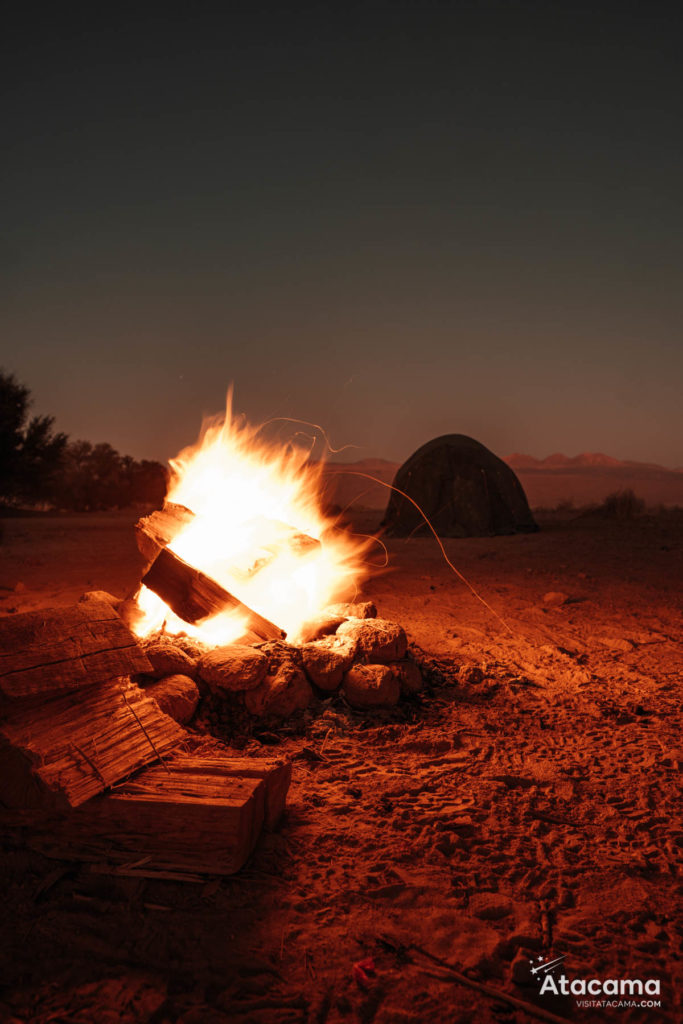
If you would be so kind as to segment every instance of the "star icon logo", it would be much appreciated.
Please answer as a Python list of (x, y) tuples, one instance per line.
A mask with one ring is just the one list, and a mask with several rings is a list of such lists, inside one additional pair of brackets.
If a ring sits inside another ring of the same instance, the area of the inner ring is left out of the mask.
[(543, 955), (539, 955), (534, 962), (533, 958), (528, 960), (531, 968), (531, 974), (534, 976), (541, 972), (545, 973), (551, 971), (561, 963), (565, 959), (565, 955), (545, 960)]

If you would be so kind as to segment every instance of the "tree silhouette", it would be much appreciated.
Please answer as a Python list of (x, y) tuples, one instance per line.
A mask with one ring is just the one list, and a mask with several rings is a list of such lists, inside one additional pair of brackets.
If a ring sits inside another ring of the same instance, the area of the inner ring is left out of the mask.
[(64, 433), (53, 433), (54, 418), (47, 416), (37, 416), (29, 418), (31, 399), (30, 391), (11, 374), (0, 370), (0, 499), (11, 504), (23, 501), (34, 502), (49, 500), (68, 439)]
[(65, 433), (53, 433), (54, 418), (47, 416), (28, 418), (31, 401), (30, 391), (11, 374), (0, 370), (0, 501), (12, 506), (48, 503), (57, 508), (73, 511), (93, 511), (126, 507), (132, 504), (160, 506), (166, 493), (168, 476), (164, 467), (158, 462), (147, 460), (138, 461), (127, 455), (122, 455), (108, 443), (93, 444), (79, 440), (70, 443)]
[(85, 441), (75, 441), (67, 445), (63, 455), (62, 468), (53, 493), (53, 501), (59, 508), (75, 511), (99, 511), (114, 508), (124, 508), (134, 504), (159, 506), (163, 501), (167, 486), (167, 472), (160, 463), (147, 460), (137, 461), (130, 456), (122, 456), (111, 445), (104, 443), (93, 445)]

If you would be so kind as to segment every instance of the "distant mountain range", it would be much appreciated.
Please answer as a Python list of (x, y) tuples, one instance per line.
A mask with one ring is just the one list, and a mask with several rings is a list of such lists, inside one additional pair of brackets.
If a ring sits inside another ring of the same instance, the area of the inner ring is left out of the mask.
[[(541, 460), (525, 454), (516, 453), (502, 458), (515, 472), (524, 488), (532, 508), (552, 508), (563, 502), (572, 502), (578, 506), (599, 502), (615, 491), (631, 489), (649, 505), (683, 505), (683, 468), (669, 469), (654, 464), (628, 460), (620, 460), (602, 453), (583, 453), (571, 457), (558, 452)], [(327, 463), (325, 467), (326, 498), (329, 503), (344, 509), (348, 507), (378, 509), (386, 507), (389, 490), (400, 464), (379, 458), (369, 458), (352, 463)]]
[(581, 470), (592, 469), (614, 469), (634, 471), (653, 471), (661, 473), (683, 473), (683, 468), (670, 470), (656, 464), (646, 463), (630, 460), (620, 460), (602, 453), (582, 453), (572, 457), (559, 453), (552, 454), (543, 459), (538, 459), (530, 455), (515, 453), (508, 456), (503, 456), (503, 460), (512, 468), (516, 470), (540, 470), (547, 471), (577, 469)]

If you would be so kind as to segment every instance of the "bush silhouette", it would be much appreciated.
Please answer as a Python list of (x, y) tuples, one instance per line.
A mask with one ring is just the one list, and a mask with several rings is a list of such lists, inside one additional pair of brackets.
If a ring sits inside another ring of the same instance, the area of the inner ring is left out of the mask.
[(614, 492), (607, 496), (598, 510), (603, 515), (607, 517), (622, 520), (632, 520), (642, 515), (645, 511), (645, 501), (637, 496), (631, 488)]

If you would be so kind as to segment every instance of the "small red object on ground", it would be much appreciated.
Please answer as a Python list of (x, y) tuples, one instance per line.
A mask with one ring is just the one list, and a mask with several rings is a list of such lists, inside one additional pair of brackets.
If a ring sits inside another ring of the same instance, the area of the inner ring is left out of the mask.
[(352, 973), (355, 981), (359, 987), (366, 989), (370, 987), (371, 981), (370, 974), (375, 974), (375, 963), (373, 957), (368, 957), (353, 964)]

